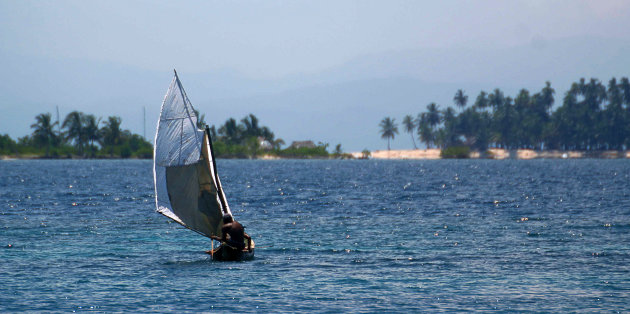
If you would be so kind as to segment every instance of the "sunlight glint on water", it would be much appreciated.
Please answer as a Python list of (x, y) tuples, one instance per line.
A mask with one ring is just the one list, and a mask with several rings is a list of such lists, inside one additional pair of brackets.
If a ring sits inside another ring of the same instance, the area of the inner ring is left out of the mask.
[(626, 160), (546, 160), (518, 161), (454, 160), (422, 161), (270, 161), (220, 160), (218, 164), (230, 206), (260, 247), (254, 261), (239, 263), (214, 263), (203, 251), (210, 247), (210, 241), (154, 213), (151, 161), (1, 161), (0, 171), (0, 311), (94, 310), (101, 311), (312, 311), (321, 312), (394, 310), (398, 311), (511, 310), (555, 311), (629, 310), (630, 273), (630, 163)]

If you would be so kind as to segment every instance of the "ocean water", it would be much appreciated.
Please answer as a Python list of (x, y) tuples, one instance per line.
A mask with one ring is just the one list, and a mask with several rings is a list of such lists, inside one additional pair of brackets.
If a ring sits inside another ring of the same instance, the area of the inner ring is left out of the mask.
[(630, 160), (561, 160), (311, 161), (280, 160), (276, 161), (218, 160), (218, 165), (230, 206), (257, 243), (256, 259), (248, 262), (212, 262), (204, 250), (210, 249), (211, 241), (155, 213), (151, 161), (0, 161), (0, 312), (43, 311), (208, 312), (336, 312), (545, 311), (630, 311)]

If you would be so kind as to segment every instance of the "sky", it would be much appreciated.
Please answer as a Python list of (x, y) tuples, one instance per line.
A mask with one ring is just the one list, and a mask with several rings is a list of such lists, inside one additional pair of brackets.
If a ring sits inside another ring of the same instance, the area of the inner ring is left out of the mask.
[[(110, 1), (18, 1), (0, 0), (0, 68), (5, 70), (0, 88), (0, 134), (7, 133), (15, 138), (29, 134), (36, 114), (60, 109), (62, 116), (73, 109), (104, 116), (117, 115), (123, 117), (123, 127), (152, 138), (162, 99), (176, 67), (193, 105), (205, 113), (209, 124), (221, 124), (229, 117), (240, 118), (251, 112), (287, 142), (307, 139), (341, 145), (347, 151), (383, 149), (387, 143), (378, 135), (378, 122), (387, 115), (401, 121), (405, 114), (417, 115), (430, 101), (438, 102), (443, 108), (451, 104), (455, 90), (462, 87), (473, 99), (480, 90), (504, 89), (508, 94), (515, 94), (519, 88), (540, 89), (548, 79), (556, 89), (558, 102), (567, 86), (581, 77), (594, 77), (604, 80), (630, 74), (630, 1), (537, 1)], [(392, 148), (410, 148), (411, 142), (401, 132), (392, 144)], [(143, 127), (141, 116), (143, 106), (147, 113), (147, 126)]]

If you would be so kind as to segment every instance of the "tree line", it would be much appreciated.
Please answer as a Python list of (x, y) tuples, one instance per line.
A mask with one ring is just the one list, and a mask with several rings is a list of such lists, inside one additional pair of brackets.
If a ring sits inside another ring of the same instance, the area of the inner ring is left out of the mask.
[[(50, 158), (113, 158), (153, 158), (153, 146), (141, 136), (121, 128), (122, 118), (110, 115), (105, 122), (91, 114), (74, 111), (67, 115), (63, 121), (53, 121), (50, 113), (43, 113), (36, 116), (35, 121), (31, 126), (33, 133), (20, 138), (16, 141), (7, 135), (0, 135), (0, 155), (32, 155)], [(217, 128), (213, 124), (209, 129), (213, 144), (215, 156), (223, 158), (255, 158), (262, 155), (267, 155), (290, 158), (349, 158), (349, 154), (342, 153), (341, 144), (337, 145), (332, 153), (328, 153), (328, 143), (319, 143), (313, 147), (288, 147), (283, 150), (284, 140), (276, 137), (269, 127), (260, 125), (259, 119), (253, 114), (249, 114), (237, 122), (234, 118), (230, 118)], [(197, 125), (198, 129), (206, 129), (205, 116), (195, 111), (198, 118)]]
[(104, 121), (92, 115), (77, 111), (73, 111), (67, 115), (63, 121), (52, 121), (51, 113), (43, 113), (36, 116), (35, 121), (31, 126), (33, 130), (32, 134), (22, 137), (15, 141), (6, 134), (0, 136), (0, 154), (7, 155), (41, 155), (48, 157), (110, 158), (114, 157), (125, 158), (133, 157), (140, 158), (152, 158), (153, 152), (152, 145), (141, 136), (121, 128), (122, 118), (115, 116), (110, 116)]
[[(260, 125), (259, 120), (254, 114), (249, 114), (243, 118), (238, 122), (233, 118), (227, 119), (223, 125), (220, 125), (218, 130), (213, 124), (209, 129), (213, 144), (214, 152), (217, 157), (239, 157), (243, 158), (254, 157), (266, 148), (271, 149), (279, 149), (285, 142), (281, 139), (275, 139), (275, 135), (268, 127)], [(195, 108), (195, 112), (198, 118), (198, 128), (203, 129), (205, 126), (204, 115), (199, 115), (199, 113)]]
[[(588, 81), (583, 78), (573, 83), (562, 99), (562, 104), (553, 112), (555, 91), (549, 82), (538, 92), (532, 94), (526, 89), (521, 89), (515, 97), (506, 96), (498, 87), (491, 92), (481, 91), (475, 99), (471, 106), (467, 106), (469, 98), (460, 88), (453, 97), (454, 104), (459, 110), (449, 106), (442, 110), (436, 103), (430, 103), (425, 110), (415, 117), (408, 115), (403, 118), (404, 131), (411, 134), (413, 144), (416, 149), (414, 132), (428, 148), (436, 147), (444, 149), (451, 147), (463, 146), (480, 151), (492, 148), (544, 150), (548, 149), (589, 151), (598, 150), (621, 150), (630, 148), (630, 83), (625, 76), (618, 81), (613, 77), (606, 85), (594, 77)], [(387, 117), (379, 123), (381, 136), (389, 142), (398, 132), (398, 126), (394, 119)]]
[[(331, 155), (327, 149), (329, 145), (326, 143), (319, 143), (313, 147), (293, 147), (281, 148), (286, 142), (280, 138), (276, 138), (274, 133), (266, 126), (261, 126), (258, 118), (253, 114), (249, 114), (237, 122), (234, 118), (230, 118), (217, 128), (213, 125), (209, 127), (210, 135), (213, 141), (213, 145), (215, 156), (225, 158), (254, 158), (261, 155), (267, 155), (290, 158), (326, 158), (330, 157), (341, 158), (348, 157), (341, 150), (341, 143), (336, 146), (334, 151)], [(200, 115), (195, 109), (198, 119), (198, 128), (205, 128), (204, 115)]]

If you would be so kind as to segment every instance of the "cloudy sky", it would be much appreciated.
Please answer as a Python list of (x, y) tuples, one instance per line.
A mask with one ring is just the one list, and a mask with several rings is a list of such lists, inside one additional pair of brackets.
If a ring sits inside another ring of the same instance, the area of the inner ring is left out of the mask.
[[(149, 134), (153, 131), (161, 100), (168, 86), (173, 68), (177, 68), (193, 104), (206, 114), (208, 124), (220, 124), (230, 116), (240, 118), (251, 111), (286, 141), (308, 139), (342, 145), (346, 150), (381, 149), (385, 146), (378, 134), (378, 121), (386, 115), (401, 121), (404, 114), (417, 115), (431, 100), (448, 107), (456, 88), (463, 88), (473, 97), (482, 89), (503, 88), (509, 95), (519, 88), (538, 89), (549, 79), (556, 88), (558, 100), (564, 88), (581, 77), (597, 77), (605, 82), (613, 76), (630, 76), (630, 1), (243, 1), (18, 1), (0, 0), (0, 68), (4, 69), (0, 101), (0, 134), (8, 133), (14, 138), (28, 134), (35, 115), (44, 112), (80, 110), (102, 116), (117, 115), (123, 117), (123, 127), (142, 134), (141, 108), (146, 106)], [(393, 148), (408, 148), (411, 144), (402, 133), (393, 143)]]

